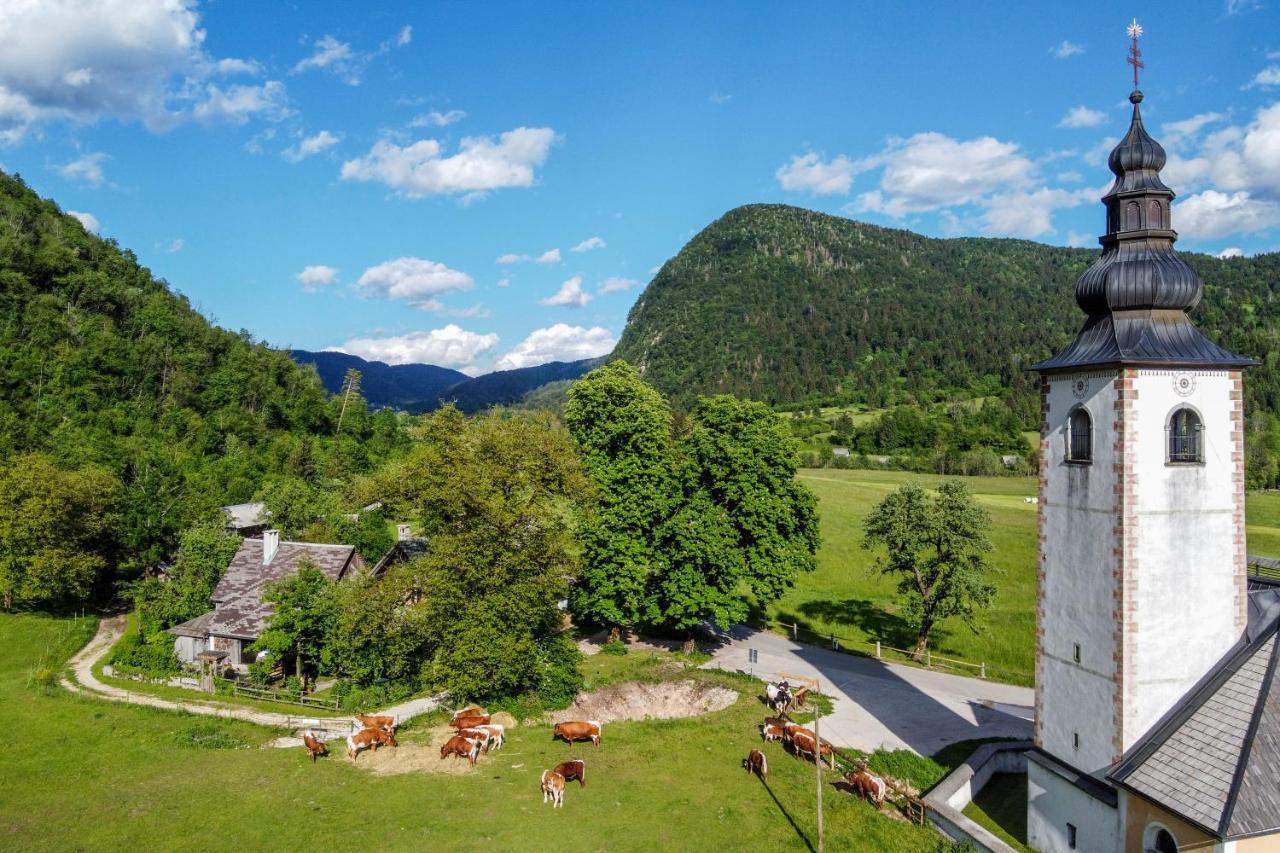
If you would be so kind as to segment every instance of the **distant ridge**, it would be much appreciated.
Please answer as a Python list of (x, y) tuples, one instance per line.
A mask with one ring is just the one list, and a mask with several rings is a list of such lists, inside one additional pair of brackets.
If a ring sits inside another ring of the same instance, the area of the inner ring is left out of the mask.
[(536, 366), (496, 372), (472, 378), (456, 370), (425, 364), (391, 365), (340, 352), (292, 350), (290, 354), (300, 365), (314, 365), (327, 391), (337, 394), (349, 367), (362, 372), (362, 391), (372, 408), (391, 407), (415, 413), (431, 411), (449, 401), (468, 414), (497, 405), (509, 405), (519, 402), (531, 391), (551, 382), (576, 379), (604, 360), (600, 358), (566, 362), (552, 362)]

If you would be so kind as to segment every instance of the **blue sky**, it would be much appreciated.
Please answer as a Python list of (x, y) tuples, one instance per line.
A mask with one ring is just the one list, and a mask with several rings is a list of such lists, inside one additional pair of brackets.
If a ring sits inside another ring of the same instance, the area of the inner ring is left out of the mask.
[(699, 230), (730, 208), (749, 202), (784, 202), (933, 235), (1018, 236), (1061, 245), (1092, 245), (1101, 229), (1106, 150), (1128, 123), (1125, 25), (1135, 15), (1144, 27), (1144, 117), (1172, 155), (1164, 177), (1181, 196), (1173, 217), (1185, 250), (1251, 254), (1280, 247), (1280, 1), (1056, 4), (1038, 15), (1019, 3), (383, 4), (183, 2), (179, 0), (0, 0), (0, 164), (125, 246), (217, 322), (284, 347), (338, 348), (390, 362), (427, 361), (475, 372), (606, 353), (652, 272)]

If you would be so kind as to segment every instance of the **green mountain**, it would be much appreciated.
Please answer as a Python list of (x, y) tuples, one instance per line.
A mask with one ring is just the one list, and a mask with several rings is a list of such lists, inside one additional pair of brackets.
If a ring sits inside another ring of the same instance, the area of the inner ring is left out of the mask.
[[(731, 393), (779, 404), (814, 401), (861, 403), (872, 407), (997, 394), (1008, 398), (1030, 426), (1035, 423), (1037, 405), (1024, 367), (1060, 349), (1081, 326), (1084, 316), (1074, 303), (1074, 281), (1096, 256), (1097, 251), (1054, 247), (1021, 240), (973, 238), (935, 239), (783, 205), (750, 205), (731, 210), (696, 236), (659, 271), (633, 308), (615, 354), (641, 367), (645, 377), (680, 404), (707, 393)], [(1194, 317), (1206, 334), (1231, 350), (1263, 361), (1245, 380), (1250, 412), (1277, 413), (1280, 403), (1280, 253), (1247, 258), (1220, 259), (1192, 253), (1185, 256), (1205, 281), (1206, 297)]]
[[(87, 232), (78, 221), (27, 188), (20, 178), (0, 173), (0, 475), (12, 459), (42, 460), (63, 470), (89, 470), (115, 484), (119, 494), (108, 529), (96, 532), (94, 548), (126, 575), (170, 552), (179, 531), (197, 519), (215, 516), (218, 505), (253, 499), (268, 478), (282, 475), (328, 485), (366, 469), (401, 439), (394, 413), (368, 414), (362, 405), (349, 406), (337, 435), (338, 406), (326, 394), (315, 371), (297, 366), (288, 354), (254, 341), (247, 332), (236, 333), (215, 327), (137, 261), (133, 253)], [(0, 513), (35, 512), (34, 503), (11, 507), (0, 494)], [(23, 532), (0, 524), (4, 536)]]

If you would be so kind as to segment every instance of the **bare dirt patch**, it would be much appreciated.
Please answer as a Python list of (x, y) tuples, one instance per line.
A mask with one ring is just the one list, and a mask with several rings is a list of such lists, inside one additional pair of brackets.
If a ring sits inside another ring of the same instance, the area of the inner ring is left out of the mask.
[(625, 720), (668, 719), (695, 716), (721, 710), (733, 704), (740, 697), (737, 692), (727, 688), (689, 680), (651, 684), (631, 682), (611, 686), (580, 695), (571, 706), (551, 715), (551, 722), (574, 720), (595, 720), (602, 723)]

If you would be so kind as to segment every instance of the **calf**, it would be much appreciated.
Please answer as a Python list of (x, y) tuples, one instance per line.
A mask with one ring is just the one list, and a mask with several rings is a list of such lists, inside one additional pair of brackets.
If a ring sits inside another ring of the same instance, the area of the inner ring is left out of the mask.
[(452, 727), (458, 730), (491, 724), (491, 717), (487, 714), (474, 714), (461, 717), (456, 717), (448, 724)]
[(479, 750), (479, 745), (477, 741), (467, 739), (459, 735), (454, 735), (441, 748), (439, 758), (443, 759), (451, 755), (458, 757), (463, 757), (467, 758), (469, 765), (474, 767)]
[(745, 768), (748, 773), (755, 773), (762, 781), (768, 774), (767, 759), (763, 752), (757, 749), (752, 749), (743, 763)]
[(314, 764), (318, 756), (328, 756), (328, 751), (326, 745), (316, 737), (314, 732), (310, 730), (304, 733), (303, 740), (304, 744)]
[(555, 770), (544, 770), (541, 779), (541, 789), (544, 795), (544, 804), (550, 798), (554, 808), (563, 806), (563, 799), (565, 784), (565, 778)]
[(393, 732), (398, 725), (398, 721), (394, 715), (372, 715), (356, 714), (355, 719), (365, 728), (373, 728)]
[(500, 749), (505, 743), (505, 726), (498, 724), (490, 724), (476, 727), (476, 728), (485, 730), (489, 732), (491, 739), (491, 748), (496, 749)]
[(585, 761), (578, 759), (563, 762), (556, 766), (553, 772), (560, 774), (566, 782), (577, 780), (582, 788), (585, 786)]
[(555, 724), (553, 730), (553, 739), (562, 738), (569, 744), (579, 740), (590, 740), (599, 748), (601, 740), (601, 724), (597, 721), (570, 721)]
[(348, 756), (354, 761), (360, 752), (366, 749), (371, 749), (376, 752), (378, 746), (388, 742), (392, 745), (396, 745), (393, 737), (383, 730), (375, 728), (366, 728), (354, 734), (350, 735), (346, 738)]
[(845, 779), (858, 795), (865, 798), (878, 807), (883, 803), (886, 796), (887, 787), (884, 779), (866, 768), (858, 771), (852, 771), (846, 774)]
[(762, 739), (766, 742), (777, 741), (781, 741), (784, 736), (784, 730), (779, 726), (770, 723), (766, 723), (760, 727)]

